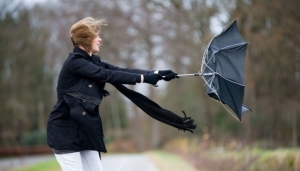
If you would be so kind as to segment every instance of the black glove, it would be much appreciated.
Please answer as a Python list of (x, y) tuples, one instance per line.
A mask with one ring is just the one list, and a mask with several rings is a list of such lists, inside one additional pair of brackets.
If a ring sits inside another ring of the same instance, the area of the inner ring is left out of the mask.
[(176, 75), (178, 74), (169, 74), (165, 76), (164, 75), (163, 80), (168, 81), (172, 80), (173, 79), (178, 78), (180, 77)]
[(162, 79), (162, 76), (157, 74), (147, 74), (143, 75), (144, 77), (144, 82), (147, 83), (154, 85), (156, 85), (158, 81)]
[(158, 73), (159, 75), (164, 76), (163, 79), (163, 80), (168, 81), (173, 80), (171, 79), (179, 78), (179, 76), (171, 70), (159, 70)]
[(169, 74), (176, 74), (171, 70), (159, 70), (158, 73), (159, 75), (164, 76), (168, 75)]

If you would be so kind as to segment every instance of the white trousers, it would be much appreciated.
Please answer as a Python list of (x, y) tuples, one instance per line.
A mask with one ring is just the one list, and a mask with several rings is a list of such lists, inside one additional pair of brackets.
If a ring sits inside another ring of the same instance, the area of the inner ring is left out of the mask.
[(99, 153), (100, 152), (90, 150), (86, 150), (86, 151), (77, 152), (64, 154), (55, 154), (55, 156), (62, 169), (62, 171), (103, 171), (103, 168), (100, 160)]

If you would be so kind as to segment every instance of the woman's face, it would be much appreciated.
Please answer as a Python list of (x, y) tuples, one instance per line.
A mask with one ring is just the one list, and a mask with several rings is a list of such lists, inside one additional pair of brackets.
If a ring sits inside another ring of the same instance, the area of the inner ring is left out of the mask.
[(99, 52), (99, 48), (101, 44), (102, 40), (100, 37), (97, 37), (93, 39), (92, 44), (91, 52), (92, 54), (95, 53)]

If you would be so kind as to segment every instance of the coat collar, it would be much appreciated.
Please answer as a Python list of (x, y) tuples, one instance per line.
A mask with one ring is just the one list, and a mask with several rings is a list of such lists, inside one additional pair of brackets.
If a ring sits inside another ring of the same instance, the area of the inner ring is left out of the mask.
[(83, 55), (86, 57), (91, 57), (87, 52), (82, 49), (78, 47), (74, 47), (73, 50), (73, 52), (82, 54)]
[(73, 52), (75, 53), (79, 53), (85, 57), (86, 58), (87, 58), (97, 64), (97, 63), (101, 63), (101, 57), (96, 55), (92, 54), (92, 56), (91, 56), (85, 51), (78, 47), (74, 47)]
[(73, 50), (73, 52), (78, 53), (80, 53), (86, 57), (95, 58), (100, 58), (102, 57), (92, 54), (92, 56), (91, 56), (85, 51), (78, 47), (74, 47)]

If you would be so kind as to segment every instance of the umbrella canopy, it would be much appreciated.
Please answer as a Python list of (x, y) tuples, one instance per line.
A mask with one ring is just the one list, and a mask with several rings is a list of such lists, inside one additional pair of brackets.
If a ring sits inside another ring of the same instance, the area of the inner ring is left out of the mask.
[(253, 111), (243, 104), (244, 92), (245, 85), (244, 84), (244, 69), (247, 44), (243, 39), (238, 29), (236, 20), (235, 20), (223, 28), (222, 32), (214, 37), (212, 39), (206, 48), (205, 52), (203, 56), (201, 68), (199, 75), (203, 78), (206, 84), (206, 89), (208, 96), (219, 101), (224, 104), (228, 105), (236, 115), (240, 121), (244, 113), (249, 110)]

